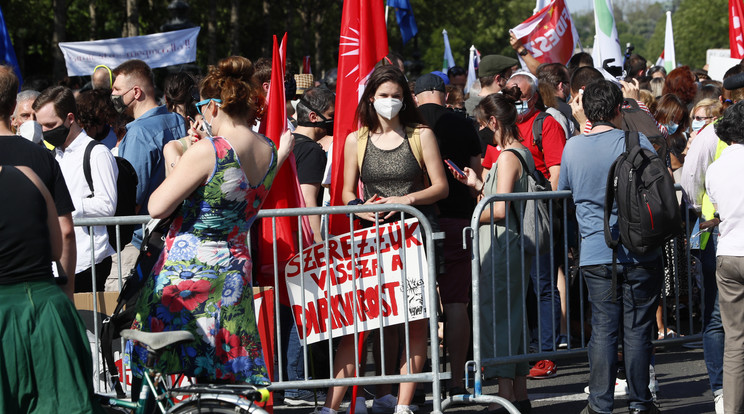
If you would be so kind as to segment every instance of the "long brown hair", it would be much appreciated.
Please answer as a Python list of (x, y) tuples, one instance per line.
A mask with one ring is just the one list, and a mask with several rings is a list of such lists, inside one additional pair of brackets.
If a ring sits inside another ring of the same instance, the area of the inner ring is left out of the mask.
[(416, 126), (423, 123), (422, 119), (413, 100), (411, 92), (404, 74), (396, 66), (386, 65), (378, 67), (372, 72), (361, 97), (358, 105), (354, 122), (366, 127), (371, 131), (377, 130), (380, 125), (378, 117), (373, 105), (372, 100), (378, 88), (383, 84), (387, 82), (393, 82), (402, 88), (402, 95), (403, 107), (398, 115), (403, 126)]

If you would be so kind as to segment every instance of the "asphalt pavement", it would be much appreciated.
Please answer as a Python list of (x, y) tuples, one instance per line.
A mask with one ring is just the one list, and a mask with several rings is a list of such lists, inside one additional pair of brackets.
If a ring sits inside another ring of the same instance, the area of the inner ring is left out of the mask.
[[(713, 399), (706, 372), (702, 349), (678, 344), (657, 350), (656, 358), (656, 373), (660, 388), (657, 394), (657, 401), (663, 414), (714, 414)], [(588, 384), (589, 368), (585, 355), (555, 361), (559, 370), (556, 376), (546, 379), (528, 380), (529, 397), (532, 402), (532, 414), (569, 414), (578, 413), (586, 406), (587, 396), (583, 389)], [(278, 404), (275, 408), (276, 414), (288, 414), (311, 413), (315, 407), (310, 406), (292, 407)], [(450, 407), (444, 412), (475, 413), (484, 409), (486, 405), (461, 405)], [(615, 413), (627, 413), (627, 399), (622, 397), (615, 400)], [(416, 414), (428, 414), (432, 411), (431, 396), (429, 391), (426, 396), (426, 403), (421, 406)], [(496, 394), (498, 388), (494, 380), (484, 383), (484, 394)], [(371, 388), (367, 394), (367, 405), (371, 407), (373, 390)], [(345, 402), (340, 410), (346, 410)]]

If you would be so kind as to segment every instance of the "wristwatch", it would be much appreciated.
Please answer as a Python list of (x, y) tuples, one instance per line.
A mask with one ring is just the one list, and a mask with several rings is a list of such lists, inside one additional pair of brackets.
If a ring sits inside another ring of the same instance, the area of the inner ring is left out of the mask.
[(521, 51), (517, 53), (521, 56), (525, 56), (529, 54), (529, 52), (527, 48), (523, 48), (522, 51)]

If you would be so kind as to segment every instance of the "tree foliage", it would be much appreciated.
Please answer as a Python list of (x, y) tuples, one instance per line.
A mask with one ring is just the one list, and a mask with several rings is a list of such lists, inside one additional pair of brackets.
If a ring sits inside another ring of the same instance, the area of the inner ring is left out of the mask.
[[(674, 32), (676, 60), (678, 64), (688, 65), (694, 68), (702, 68), (706, 62), (706, 50), (716, 48), (729, 49), (728, 28), (728, 0), (682, 0), (672, 15), (672, 21)], [(652, 48), (657, 51), (657, 56), (663, 49), (665, 32), (666, 18), (664, 17), (657, 25), (653, 35), (648, 42), (647, 50)]]
[[(188, 18), (193, 24), (202, 28), (198, 40), (197, 64), (202, 68), (220, 58), (234, 53), (251, 58), (271, 57), (271, 36), (288, 32), (287, 58), (289, 72), (298, 73), (304, 56), (311, 56), (312, 68), (317, 77), (325, 70), (336, 66), (343, 0), (187, 0), (190, 7)], [(52, 72), (57, 45), (52, 42), (55, 23), (53, 6), (61, 1), (66, 2), (66, 21), (59, 39), (75, 41), (115, 38), (127, 35), (128, 6), (137, 12), (131, 16), (138, 35), (157, 33), (170, 17), (167, 0), (9, 0), (3, 11), (25, 78), (41, 77), (58, 80), (64, 75), (64, 69)], [(411, 0), (419, 31), (418, 37), (403, 46), (392, 8), (388, 20), (389, 48), (402, 54), (406, 61), (414, 63), (410, 66), (413, 76), (420, 72), (441, 69), (443, 50), (442, 28), (448, 30), (456, 63), (466, 67), (470, 45), (474, 44), (483, 54), (498, 53), (514, 54), (509, 45), (508, 30), (530, 16), (533, 3), (521, 0), (502, 0), (497, 3), (486, 0), (473, 0), (462, 6), (443, 0)]]
[[(222, 57), (237, 54), (251, 58), (270, 57), (272, 36), (288, 32), (288, 70), (293, 73), (299, 72), (303, 56), (311, 56), (312, 69), (317, 78), (325, 70), (336, 66), (340, 24), (343, 0), (187, 0), (190, 7), (188, 18), (191, 23), (202, 28), (198, 41), (197, 63), (202, 69)], [(140, 35), (160, 32), (170, 17), (167, 0), (9, 0), (1, 7), (25, 78), (42, 77), (58, 80), (65, 74), (62, 68), (53, 73), (57, 45), (52, 42), (55, 29), (54, 5), (66, 7), (65, 24), (58, 36), (63, 41), (76, 41), (113, 38), (127, 36), (127, 6), (136, 10), (134, 25)], [(466, 67), (470, 46), (474, 45), (483, 55), (497, 53), (515, 56), (509, 45), (509, 29), (531, 16), (534, 1), (520, 0), (473, 0), (463, 3), (441, 0), (411, 0), (419, 32), (415, 39), (403, 46), (393, 9), (389, 12), (388, 27), (390, 49), (403, 54), (412, 77), (442, 68), (443, 46), (442, 30), (447, 29), (455, 61), (460, 66)], [(632, 43), (636, 51), (651, 61), (655, 60), (663, 48), (666, 9), (673, 10), (677, 60), (699, 68), (705, 63), (705, 49), (727, 47), (727, 13), (726, 0), (668, 0), (663, 3), (652, 3), (648, 0), (625, 1), (622, 8), (614, 7), (621, 44)], [(584, 48), (593, 46), (594, 18), (592, 11), (572, 15)]]

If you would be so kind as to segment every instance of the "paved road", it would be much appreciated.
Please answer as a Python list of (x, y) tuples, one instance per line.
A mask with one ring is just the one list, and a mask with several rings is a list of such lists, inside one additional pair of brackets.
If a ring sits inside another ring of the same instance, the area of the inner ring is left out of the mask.
[[(690, 349), (677, 345), (656, 353), (656, 371), (660, 386), (658, 401), (662, 412), (666, 414), (701, 414), (714, 413), (712, 394), (710, 390), (701, 348)], [(588, 380), (589, 367), (585, 357), (573, 357), (575, 358), (558, 361), (559, 375), (553, 378), (540, 380), (529, 380), (528, 386), (533, 406), (532, 414), (568, 414), (579, 413), (586, 404), (587, 395), (583, 392)], [(313, 407), (297, 407), (277, 406), (275, 412), (280, 414), (312, 413)], [(481, 405), (453, 406), (445, 412), (478, 412), (485, 408)], [(627, 413), (627, 399), (617, 399), (615, 413)], [(428, 403), (422, 406), (417, 414), (429, 414), (432, 408), (431, 394), (427, 394)], [(494, 382), (487, 382), (485, 386), (485, 393), (496, 393), (497, 387)]]

